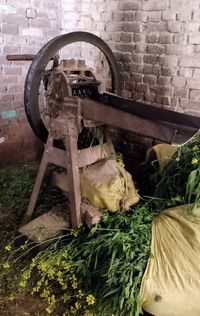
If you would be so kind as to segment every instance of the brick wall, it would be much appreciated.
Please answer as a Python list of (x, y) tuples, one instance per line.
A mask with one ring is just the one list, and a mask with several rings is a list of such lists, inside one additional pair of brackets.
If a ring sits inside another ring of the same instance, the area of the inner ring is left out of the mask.
[[(122, 96), (157, 104), (178, 111), (200, 115), (200, 0), (80, 0), (1, 0), (0, 7), (0, 94), (0, 164), (21, 160), (32, 159), (37, 152), (38, 142), (27, 123), (23, 108), (23, 83), (30, 62), (9, 62), (5, 59), (6, 54), (19, 53), (36, 53), (42, 45), (52, 38), (60, 34), (75, 30), (83, 30), (95, 33), (103, 38), (109, 45), (115, 53), (118, 60), (123, 79)], [(81, 57), (87, 59), (88, 63), (96, 68), (99, 77), (105, 82), (108, 71), (104, 71), (107, 67), (105, 60), (97, 50), (88, 45), (77, 44), (69, 46), (66, 52), (66, 57)]]

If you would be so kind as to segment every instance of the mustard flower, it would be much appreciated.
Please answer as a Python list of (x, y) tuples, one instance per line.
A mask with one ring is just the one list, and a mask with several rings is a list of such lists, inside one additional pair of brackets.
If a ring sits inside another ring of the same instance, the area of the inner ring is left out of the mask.
[(11, 245), (6, 245), (5, 248), (6, 251), (11, 251)]
[(95, 302), (95, 297), (94, 296), (90, 294), (90, 296), (89, 294), (86, 298), (86, 302), (89, 304), (87, 305), (93, 305)]
[(196, 158), (192, 158), (191, 164), (193, 165), (198, 163), (198, 159)]

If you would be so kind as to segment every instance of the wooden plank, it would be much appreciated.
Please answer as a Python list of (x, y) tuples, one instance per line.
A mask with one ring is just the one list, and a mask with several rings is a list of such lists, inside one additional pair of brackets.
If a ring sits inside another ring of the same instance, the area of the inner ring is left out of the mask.
[(167, 143), (171, 143), (174, 137), (176, 129), (169, 128), (161, 124), (153, 122), (153, 121), (139, 117), (133, 114), (127, 113), (114, 108), (92, 100), (85, 99), (83, 101), (82, 112), (84, 118), (104, 123), (105, 124), (114, 126), (123, 129), (127, 130), (149, 137), (154, 138)]
[[(84, 149), (78, 151), (78, 164), (79, 168), (92, 164), (102, 159), (109, 158), (110, 158), (110, 149), (107, 143), (106, 143), (102, 145), (104, 146), (98, 145)], [(51, 154), (49, 157), (49, 163), (51, 163), (57, 165), (61, 167), (66, 168), (66, 151), (53, 147), (51, 149)]]

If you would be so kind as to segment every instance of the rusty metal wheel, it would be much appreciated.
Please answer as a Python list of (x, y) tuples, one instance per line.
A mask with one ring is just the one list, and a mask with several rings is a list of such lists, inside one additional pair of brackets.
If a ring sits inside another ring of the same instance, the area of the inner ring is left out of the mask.
[(26, 77), (24, 92), (24, 98), (25, 110), (29, 123), (37, 137), (43, 142), (46, 142), (48, 134), (41, 117), (39, 107), (39, 102), (38, 100), (40, 84), (42, 75), (49, 61), (55, 56), (58, 51), (67, 45), (72, 43), (79, 42), (85, 42), (93, 45), (99, 49), (105, 56), (109, 65), (111, 74), (112, 86), (112, 92), (116, 94), (120, 94), (120, 76), (118, 68), (116, 59), (113, 53), (107, 44), (101, 39), (95, 35), (87, 32), (78, 31), (80, 32), (72, 32), (67, 34), (61, 35), (51, 40), (46, 44), (42, 47), (35, 57), (31, 64)]

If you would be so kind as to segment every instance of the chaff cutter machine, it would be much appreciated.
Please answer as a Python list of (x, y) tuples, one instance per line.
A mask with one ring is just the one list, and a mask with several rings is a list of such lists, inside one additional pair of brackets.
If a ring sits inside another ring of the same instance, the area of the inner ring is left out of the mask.
[[(25, 82), (24, 101), (27, 118), (34, 132), (45, 145), (43, 156), (27, 212), (23, 220), (24, 224), (29, 221), (32, 215), (46, 168), (48, 163), (54, 164), (66, 168), (69, 182), (69, 196), (71, 211), (71, 219), (72, 227), (76, 227), (82, 222), (81, 206), (81, 198), (79, 172), (79, 168), (93, 163), (102, 158), (102, 151), (98, 146), (78, 151), (77, 146), (78, 135), (83, 126), (104, 125), (107, 145), (108, 155), (114, 154), (114, 150), (107, 126), (111, 125), (117, 128), (123, 129), (167, 143), (172, 143), (177, 134), (181, 132), (183, 141), (191, 137), (200, 127), (200, 117), (196, 117), (163, 109), (147, 104), (120, 97), (121, 82), (117, 62), (111, 50), (103, 40), (92, 34), (85, 32), (74, 32), (58, 36), (43, 46), (36, 56), (32, 55), (13, 55), (7, 56), (7, 60), (32, 60)], [(111, 79), (111, 92), (99, 93), (99, 87), (100, 83), (96, 78), (92, 70), (86, 66), (84, 61), (78, 60), (59, 60), (58, 51), (65, 46), (75, 42), (86, 42), (95, 46), (104, 54), (110, 67)], [(45, 92), (45, 104), (43, 113), (41, 113), (39, 104), (41, 83)], [(57, 145), (57, 141), (62, 141), (63, 147)], [(47, 69), (50, 60), (52, 65)], [(103, 158), (107, 157), (105, 151)]]

